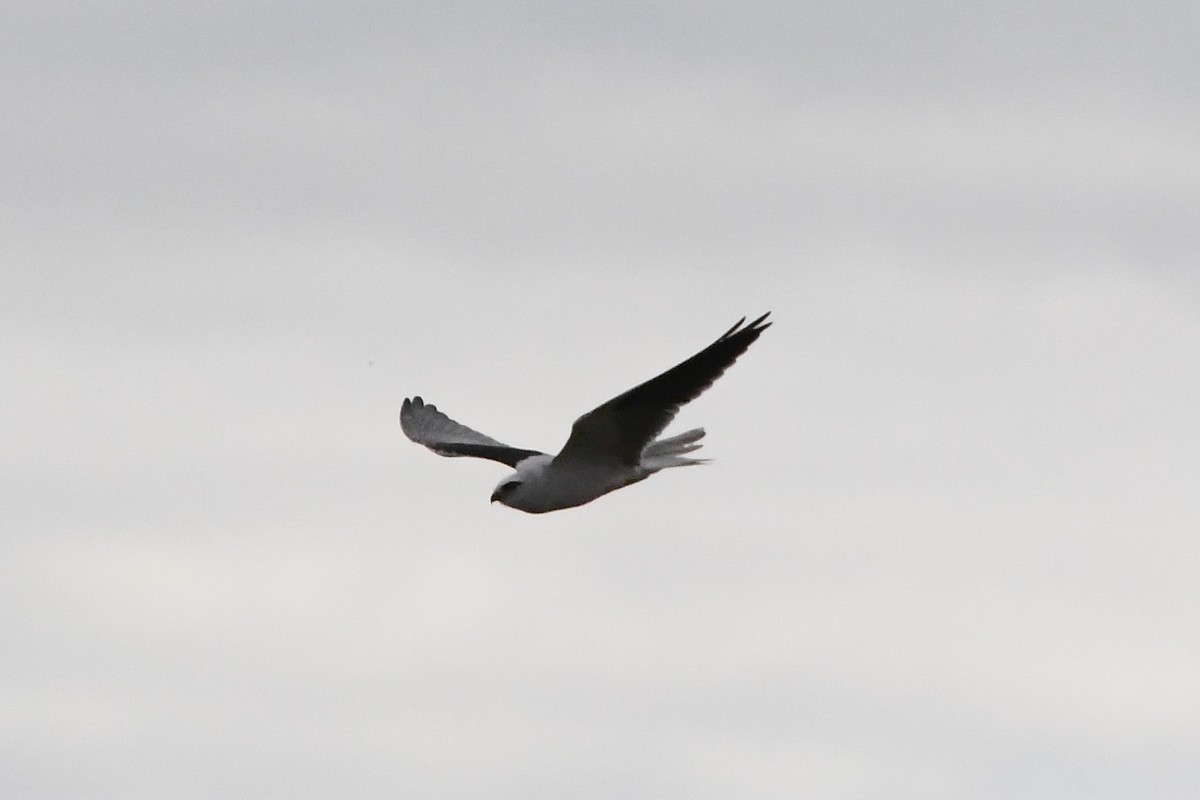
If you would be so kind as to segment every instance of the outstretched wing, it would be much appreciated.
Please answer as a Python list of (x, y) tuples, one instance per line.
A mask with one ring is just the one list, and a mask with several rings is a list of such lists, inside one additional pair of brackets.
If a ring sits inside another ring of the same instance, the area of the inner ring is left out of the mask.
[(556, 460), (618, 461), (629, 466), (636, 466), (646, 445), (662, 432), (683, 405), (699, 396), (736, 361), (771, 323), (764, 321), (769, 314), (765, 314), (744, 327), (745, 317), (704, 350), (654, 378), (618, 396), (579, 418), (574, 424), (569, 438)]
[(519, 462), (533, 455), (541, 455), (540, 451), (515, 448), (504, 444), (455, 421), (440, 411), (432, 404), (425, 404), (420, 395), (403, 401), (400, 413), (400, 423), (403, 431), (409, 439), (428, 448), (439, 455), (451, 457), (467, 456), (494, 460), (515, 468)]

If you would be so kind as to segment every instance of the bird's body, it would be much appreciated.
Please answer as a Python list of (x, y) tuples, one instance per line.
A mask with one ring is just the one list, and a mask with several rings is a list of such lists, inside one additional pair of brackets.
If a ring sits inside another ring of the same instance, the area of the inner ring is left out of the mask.
[[(631, 469), (619, 464), (586, 464), (559, 461), (548, 455), (539, 455), (528, 458), (517, 465), (515, 475), (502, 482), (493, 496), (493, 500), (529, 513), (542, 513), (582, 505), (614, 490), (647, 477), (650, 473), (640, 468)], [(510, 483), (518, 484), (507, 491), (503, 488)]]
[(400, 417), (402, 429), (409, 438), (443, 456), (471, 456), (501, 461), (516, 471), (500, 482), (491, 499), (513, 508), (531, 513), (541, 513), (582, 505), (612, 491), (644, 479), (663, 469), (705, 463), (686, 455), (698, 449), (705, 432), (701, 427), (664, 439), (656, 439), (682, 406), (707, 389), (769, 326), (764, 315), (743, 328), (744, 318), (713, 344), (673, 368), (588, 412), (575, 422), (569, 439), (557, 456), (508, 446), (456, 422), (417, 396), (403, 402)]

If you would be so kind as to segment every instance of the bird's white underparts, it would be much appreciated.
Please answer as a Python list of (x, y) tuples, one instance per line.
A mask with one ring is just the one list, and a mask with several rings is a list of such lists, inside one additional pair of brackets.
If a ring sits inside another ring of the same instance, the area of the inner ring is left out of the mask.
[(418, 396), (403, 401), (399, 419), (406, 437), (442, 456), (485, 458), (503, 463), (516, 470), (498, 484), (490, 500), (528, 513), (543, 513), (582, 505), (608, 493), (644, 479), (664, 469), (706, 463), (688, 455), (700, 448), (705, 429), (697, 428), (666, 438), (658, 438), (682, 407), (705, 391), (738, 359), (770, 324), (765, 314), (747, 325), (742, 319), (708, 347), (656, 377), (608, 401), (575, 420), (566, 444), (557, 455), (510, 446), (455, 421)]

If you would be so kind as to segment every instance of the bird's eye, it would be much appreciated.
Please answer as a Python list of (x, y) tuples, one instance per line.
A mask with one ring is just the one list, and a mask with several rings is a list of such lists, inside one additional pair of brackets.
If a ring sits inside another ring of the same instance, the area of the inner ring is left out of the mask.
[(521, 485), (521, 481), (509, 481), (503, 484), (500, 488), (500, 492), (503, 494), (507, 494), (513, 491)]

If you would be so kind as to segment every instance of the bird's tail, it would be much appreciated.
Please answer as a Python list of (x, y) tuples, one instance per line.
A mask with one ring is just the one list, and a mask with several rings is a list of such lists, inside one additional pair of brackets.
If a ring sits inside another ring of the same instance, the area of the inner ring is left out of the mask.
[(699, 442), (705, 435), (704, 428), (696, 428), (669, 438), (661, 439), (652, 442), (643, 449), (641, 457), (641, 467), (653, 471), (668, 468), (706, 463), (709, 460), (684, 457), (688, 453), (695, 451), (702, 446)]

